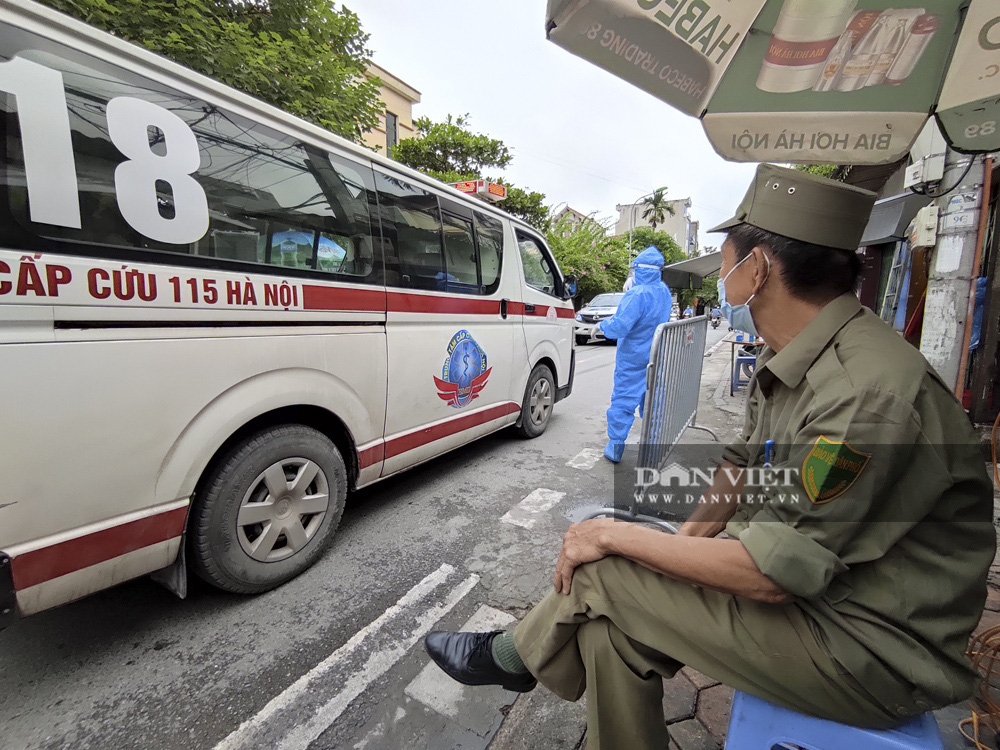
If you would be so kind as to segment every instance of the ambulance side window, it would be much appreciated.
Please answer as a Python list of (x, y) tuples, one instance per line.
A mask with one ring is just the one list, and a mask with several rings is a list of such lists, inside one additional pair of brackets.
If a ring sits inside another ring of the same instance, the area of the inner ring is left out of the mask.
[(446, 281), (440, 286), (442, 290), (476, 294), (479, 290), (478, 265), (471, 217), (465, 218), (446, 211), (443, 215), (446, 269)]
[(476, 234), (478, 242), (482, 288), (484, 294), (492, 294), (499, 288), (503, 254), (503, 227), (501, 221), (486, 214), (475, 211), (475, 222)]
[(439, 283), (447, 278), (442, 242), (442, 222), (437, 196), (396, 176), (376, 171), (376, 181), (387, 274), (387, 284), (420, 289), (439, 290)]
[[(2, 62), (9, 54), (20, 71), (16, 75), (45, 83), (27, 96), (0, 92), (0, 245), (30, 250), (260, 272), (380, 285), (382, 265), (372, 234), (371, 212), (376, 206), (372, 163), (334, 153), (304, 141), (295, 128), (277, 129), (119, 65), (25, 31), (5, 26)], [(55, 141), (41, 146), (24, 134), (38, 132)], [(52, 114), (64, 125), (50, 130)]]
[(550, 295), (556, 295), (556, 276), (548, 255), (543, 250), (540, 242), (517, 229), (516, 234), (526, 282), (531, 287)]

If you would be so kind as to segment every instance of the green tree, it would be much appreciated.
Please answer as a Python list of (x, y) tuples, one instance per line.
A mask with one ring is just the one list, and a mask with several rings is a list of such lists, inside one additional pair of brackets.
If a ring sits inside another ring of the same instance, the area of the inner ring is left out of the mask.
[(141, 46), (347, 138), (360, 143), (362, 134), (376, 126), (382, 107), (378, 94), (379, 80), (365, 77), (371, 55), (358, 17), (346, 8), (337, 9), (324, 0), (113, 0), (42, 0), (45, 4)]
[(450, 115), (442, 122), (435, 122), (425, 117), (414, 120), (417, 136), (399, 142), (392, 150), (391, 158), (444, 182), (450, 183), (474, 179), (485, 179), (504, 184), (507, 188), (507, 197), (497, 203), (497, 207), (522, 219), (543, 231), (549, 230), (550, 213), (544, 202), (544, 194), (519, 188), (500, 178), (489, 177), (488, 170), (502, 169), (510, 163), (512, 156), (503, 141), (470, 130), (468, 115), (454, 117)]
[(836, 180), (843, 181), (843, 177), (838, 165), (828, 164), (799, 164), (794, 167), (800, 171), (818, 176)]
[(631, 244), (628, 243), (629, 235), (625, 234), (610, 239), (629, 253), (630, 258), (650, 246), (656, 247), (663, 254), (665, 264), (677, 262), (685, 259), (684, 252), (669, 233), (656, 230), (650, 227), (641, 226), (634, 229), (631, 233)]
[(546, 240), (564, 273), (576, 275), (578, 279), (578, 295), (576, 299), (578, 307), (600, 293), (620, 291), (628, 274), (630, 257), (625, 243), (616, 242), (617, 238), (609, 238), (606, 234), (606, 227), (592, 217), (574, 225), (567, 216), (549, 228)]
[(663, 187), (655, 190), (654, 193), (643, 201), (645, 208), (642, 215), (643, 218), (649, 220), (652, 227), (655, 230), (657, 224), (662, 224), (666, 219), (667, 215), (673, 216), (675, 212), (674, 208), (670, 205), (666, 198), (667, 188)]
[(717, 287), (718, 275), (713, 275), (704, 278), (700, 287), (688, 289), (682, 289), (678, 291), (678, 301), (682, 310), (689, 304), (694, 309), (697, 298), (701, 298), (706, 303), (706, 311), (718, 304), (718, 291)]
[(394, 148), (391, 156), (401, 162), (426, 173), (457, 172), (463, 174), (481, 174), (485, 168), (505, 168), (513, 159), (506, 145), (501, 141), (469, 130), (468, 114), (455, 117), (449, 114), (444, 122), (434, 122), (426, 117), (417, 118), (413, 123), (418, 135), (414, 138), (401, 140)]

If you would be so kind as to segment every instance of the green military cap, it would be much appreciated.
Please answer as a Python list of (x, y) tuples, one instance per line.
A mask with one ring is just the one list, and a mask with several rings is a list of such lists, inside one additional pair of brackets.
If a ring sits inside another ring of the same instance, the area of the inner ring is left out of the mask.
[(734, 217), (708, 231), (713, 232), (726, 231), (740, 224), (746, 224), (790, 238), (822, 246), (853, 250), (857, 250), (877, 195), (867, 190), (797, 170), (764, 163), (759, 165), (755, 177)]

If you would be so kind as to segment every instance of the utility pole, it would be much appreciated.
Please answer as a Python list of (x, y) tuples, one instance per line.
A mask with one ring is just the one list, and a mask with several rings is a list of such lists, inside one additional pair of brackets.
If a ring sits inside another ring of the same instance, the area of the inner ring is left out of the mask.
[(948, 148), (941, 186), (956, 186), (937, 199), (939, 214), (937, 243), (933, 251), (929, 270), (920, 351), (943, 379), (953, 390), (962, 388), (958, 381), (967, 324), (969, 295), (973, 277), (979, 270), (973, 267), (976, 254), (983, 184), (983, 157), (962, 155)]

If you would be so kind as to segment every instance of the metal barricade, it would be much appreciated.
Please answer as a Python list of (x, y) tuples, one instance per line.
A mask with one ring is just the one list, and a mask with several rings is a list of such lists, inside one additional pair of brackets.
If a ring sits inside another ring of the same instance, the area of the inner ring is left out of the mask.
[[(703, 316), (664, 323), (656, 329), (646, 372), (646, 391), (643, 409), (637, 469), (644, 468), (662, 469), (685, 430), (690, 428), (706, 431), (718, 442), (718, 437), (710, 429), (695, 424), (699, 397), (709, 317)], [(667, 521), (637, 512), (637, 495), (645, 494), (640, 489), (631, 494), (630, 509), (604, 508), (592, 514), (588, 518), (610, 516), (622, 519), (653, 524), (669, 532), (676, 532), (676, 527)]]

